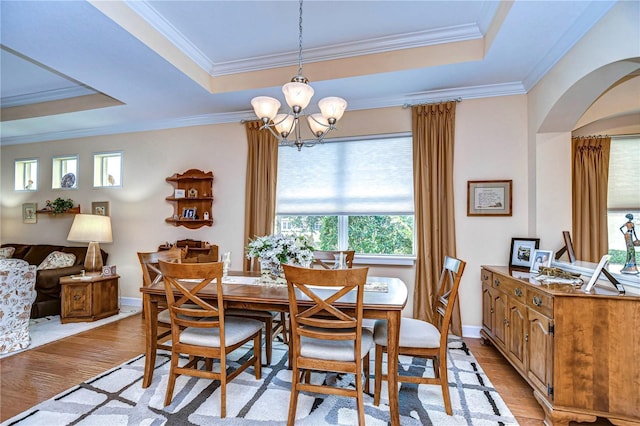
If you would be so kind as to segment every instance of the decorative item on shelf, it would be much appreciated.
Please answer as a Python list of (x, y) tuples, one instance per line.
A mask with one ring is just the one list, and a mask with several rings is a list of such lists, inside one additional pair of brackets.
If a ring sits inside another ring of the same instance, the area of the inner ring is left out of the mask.
[(174, 192), (174, 198), (178, 199), (180, 198), (184, 198), (185, 196), (185, 190), (183, 189), (175, 189)]
[(540, 268), (545, 267), (550, 268), (553, 257), (553, 251), (545, 250), (540, 250), (536, 249), (533, 254), (532, 261), (530, 269), (530, 272), (539, 272)]
[[(343, 99), (338, 97), (327, 97), (320, 100), (318, 104), (321, 113), (308, 114), (304, 110), (309, 104), (314, 93), (313, 89), (308, 83), (308, 79), (302, 75), (302, 11), (303, 1), (299, 0), (298, 74), (290, 82), (285, 84), (282, 89), (286, 102), (291, 110), (285, 114), (277, 114), (281, 104), (277, 99), (266, 96), (255, 97), (251, 101), (255, 114), (263, 123), (261, 128), (269, 130), (278, 140), (280, 146), (294, 146), (300, 151), (303, 146), (309, 147), (323, 142), (326, 135), (335, 128), (335, 124), (342, 116), (347, 106), (347, 102)], [(307, 123), (315, 139), (303, 140), (301, 134), (300, 118), (307, 114)], [(296, 138), (293, 141), (287, 138), (292, 135)]]
[(68, 235), (67, 240), (74, 242), (88, 242), (89, 244), (85, 258), (84, 267), (89, 275), (101, 275), (103, 264), (99, 243), (112, 243), (112, 235), (111, 222), (109, 216), (104, 216), (88, 214), (77, 214), (75, 217)]
[(191, 207), (187, 208), (183, 208), (182, 215), (182, 219), (185, 220), (195, 220), (196, 218), (196, 213), (197, 209), (194, 207)]
[(102, 269), (102, 275), (105, 276), (115, 276), (116, 274), (116, 265), (104, 265)]
[(305, 267), (309, 267), (313, 259), (313, 248), (306, 236), (286, 236), (282, 234), (274, 234), (266, 236), (258, 237), (250, 242), (247, 248), (247, 259), (258, 258), (261, 266), (261, 274), (260, 283), (270, 285), (287, 285), (283, 275), (282, 266), (283, 263), (295, 264)]
[(188, 191), (188, 197), (191, 198), (197, 198), (198, 196), (198, 190), (195, 188), (190, 188)]
[(620, 231), (623, 233), (627, 251), (626, 261), (624, 266), (620, 272), (626, 274), (634, 274), (636, 275), (640, 273), (637, 266), (636, 259), (636, 254), (635, 247), (640, 247), (640, 242), (635, 232), (635, 226), (633, 221), (634, 217), (631, 213), (624, 216), (629, 220), (620, 227)]
[[(51, 204), (53, 214), (66, 213), (70, 209), (74, 207), (74, 203), (72, 199), (68, 198), (67, 200), (57, 197)], [(47, 205), (49, 205), (49, 201), (47, 201)]]
[(544, 284), (570, 284), (577, 288), (580, 288), (584, 282), (580, 277), (581, 273), (575, 273), (563, 270), (563, 269), (555, 267), (548, 267), (544, 266), (539, 268), (538, 275), (534, 277), (534, 279)]

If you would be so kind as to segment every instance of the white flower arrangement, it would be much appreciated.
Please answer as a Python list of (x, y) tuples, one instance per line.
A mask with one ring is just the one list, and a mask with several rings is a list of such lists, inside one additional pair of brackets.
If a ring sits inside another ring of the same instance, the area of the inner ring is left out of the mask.
[(250, 242), (247, 248), (247, 258), (259, 257), (262, 263), (278, 264), (287, 263), (292, 263), (308, 267), (311, 263), (313, 259), (313, 247), (306, 236), (288, 236), (281, 234), (274, 234), (272, 235), (258, 237)]

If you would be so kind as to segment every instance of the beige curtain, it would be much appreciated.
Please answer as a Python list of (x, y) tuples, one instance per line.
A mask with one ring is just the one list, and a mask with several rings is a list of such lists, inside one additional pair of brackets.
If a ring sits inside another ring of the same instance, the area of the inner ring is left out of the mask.
[(588, 137), (572, 138), (572, 158), (573, 174), (572, 183), (573, 205), (572, 210), (574, 250), (578, 260), (598, 263), (608, 249), (607, 209), (608, 175), (611, 137), (592, 136)]
[[(245, 122), (247, 136), (248, 148), (246, 178), (244, 244), (245, 248), (250, 240), (258, 236), (272, 234), (275, 218), (278, 147), (278, 142), (268, 130), (260, 130), (261, 123), (257, 121)], [(243, 267), (244, 271), (259, 270), (259, 264), (245, 258)]]
[[(438, 104), (414, 106), (412, 112), (414, 183), (416, 246), (417, 253), (413, 313), (414, 318), (434, 322), (433, 304), (445, 256), (456, 256), (454, 212), (453, 171), (454, 157), (454, 135), (456, 102), (447, 102)], [(459, 306), (456, 306), (452, 320), (451, 333), (462, 335)]]

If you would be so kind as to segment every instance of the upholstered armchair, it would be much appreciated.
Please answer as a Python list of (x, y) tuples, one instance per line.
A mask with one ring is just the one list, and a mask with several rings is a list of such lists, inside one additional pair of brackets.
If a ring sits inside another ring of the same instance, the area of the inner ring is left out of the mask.
[(0, 353), (6, 353), (26, 348), (30, 345), (29, 323), (31, 308), (36, 296), (35, 284), (36, 280), (36, 266), (20, 259), (0, 259)]

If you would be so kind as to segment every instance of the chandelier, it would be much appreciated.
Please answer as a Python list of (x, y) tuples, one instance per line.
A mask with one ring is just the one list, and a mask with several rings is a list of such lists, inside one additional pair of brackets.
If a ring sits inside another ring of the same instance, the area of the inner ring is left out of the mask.
[[(268, 129), (278, 140), (280, 146), (295, 146), (300, 151), (303, 146), (310, 147), (323, 142), (324, 138), (330, 131), (336, 129), (335, 124), (342, 116), (347, 106), (347, 102), (343, 99), (338, 97), (328, 97), (321, 99), (318, 103), (321, 113), (307, 114), (304, 109), (309, 105), (315, 90), (308, 84), (308, 80), (302, 74), (302, 8), (303, 0), (299, 1), (299, 31), (298, 74), (282, 87), (286, 102), (290, 108), (289, 113), (278, 113), (281, 103), (277, 99), (266, 96), (255, 97), (251, 101), (255, 114), (262, 122), (261, 129)], [(315, 139), (303, 140), (301, 136), (301, 127), (299, 121), (305, 114), (308, 126)]]

